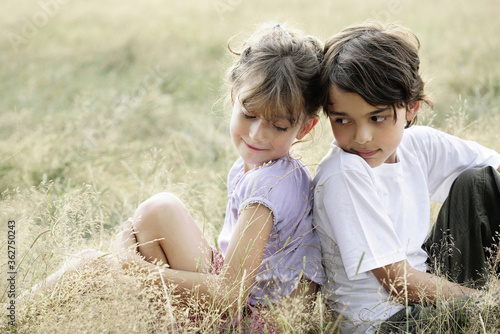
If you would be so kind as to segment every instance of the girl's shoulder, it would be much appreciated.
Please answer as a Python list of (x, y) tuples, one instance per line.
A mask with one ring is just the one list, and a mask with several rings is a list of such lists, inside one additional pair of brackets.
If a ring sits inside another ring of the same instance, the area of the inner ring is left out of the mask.
[(272, 161), (248, 171), (244, 174), (242, 162), (236, 162), (231, 170), (229, 180), (229, 193), (239, 193), (248, 195), (253, 194), (260, 194), (272, 192), (279, 192), (285, 194), (294, 192), (298, 189), (310, 188), (312, 180), (311, 174), (307, 167), (302, 162), (287, 155), (279, 159)]
[(299, 160), (292, 157), (287, 155), (281, 158), (267, 163), (257, 168), (253, 171), (268, 174), (281, 174), (283, 177), (291, 173), (302, 175), (308, 177), (311, 175), (307, 167)]
[(275, 227), (280, 222), (285, 221), (289, 215), (296, 216), (300, 213), (308, 212), (311, 204), (312, 192), (312, 180), (311, 175), (307, 168), (299, 161), (289, 157), (283, 157), (283, 158), (273, 161), (239, 175), (239, 178), (229, 187), (229, 194), (231, 201), (240, 211), (252, 203), (260, 203), (264, 205), (273, 212), (274, 222)]
[(276, 181), (276, 185), (293, 184), (311, 181), (311, 175), (308, 169), (301, 161), (294, 159), (287, 155), (277, 160), (268, 162), (261, 166), (248, 171), (245, 175), (245, 179), (252, 182), (263, 183), (267, 183), (273, 180)]

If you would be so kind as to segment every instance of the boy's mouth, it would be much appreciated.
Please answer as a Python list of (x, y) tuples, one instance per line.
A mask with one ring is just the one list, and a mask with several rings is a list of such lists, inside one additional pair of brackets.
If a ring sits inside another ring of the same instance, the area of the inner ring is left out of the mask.
[(373, 156), (380, 150), (354, 150), (354, 153), (365, 159)]

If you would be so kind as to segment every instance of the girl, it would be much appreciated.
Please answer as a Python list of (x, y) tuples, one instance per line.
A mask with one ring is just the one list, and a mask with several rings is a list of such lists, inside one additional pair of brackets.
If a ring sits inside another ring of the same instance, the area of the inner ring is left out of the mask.
[[(322, 67), (321, 84), (325, 91), (324, 111), (329, 118), (335, 139), (331, 149), (318, 166), (315, 183), (314, 216), (320, 237), (323, 259), (327, 277), (324, 289), (337, 316), (341, 316), (341, 332), (351, 333), (405, 331), (426, 331), (439, 311), (432, 306), (425, 308), (419, 304), (433, 304), (439, 296), (443, 301), (480, 293), (471, 286), (482, 284), (488, 269), (489, 254), (484, 249), (494, 245), (495, 233), (499, 231), (500, 154), (474, 142), (466, 141), (427, 127), (413, 126), (421, 104), (432, 105), (424, 93), (424, 84), (419, 74), (418, 38), (405, 28), (395, 25), (383, 26), (375, 22), (347, 28), (327, 41), (324, 51), (325, 57)], [(430, 200), (443, 201), (448, 197), (430, 234)], [(445, 237), (453, 239), (455, 250), (447, 254), (438, 251)], [(447, 279), (434, 274), (439, 267)], [(431, 264), (430, 259), (440, 260)]]
[[(162, 193), (153, 196), (139, 206), (133, 218), (128, 220), (118, 237), (122, 250), (120, 254), (122, 265), (126, 267), (133, 263), (157, 276), (159, 284), (163, 281), (175, 284), (180, 294), (196, 291), (224, 304), (224, 308), (236, 308), (240, 305), (268, 305), (297, 292), (300, 282), (305, 283), (305, 296), (312, 296), (324, 277), (317, 234), (312, 227), (312, 179), (306, 167), (288, 153), (295, 139), (301, 140), (311, 131), (318, 121), (320, 102), (318, 91), (320, 65), (322, 57), (322, 45), (317, 39), (297, 31), (286, 31), (279, 25), (258, 30), (244, 45), (241, 53), (233, 52), (237, 57), (229, 70), (232, 110), (230, 125), (231, 138), (240, 156), (228, 174), (228, 202), (223, 229), (218, 240), (221, 253), (212, 248), (182, 202), (172, 194)], [(92, 259), (99, 254), (93, 251), (85, 251), (76, 258)], [(78, 263), (68, 268), (82, 265)]]

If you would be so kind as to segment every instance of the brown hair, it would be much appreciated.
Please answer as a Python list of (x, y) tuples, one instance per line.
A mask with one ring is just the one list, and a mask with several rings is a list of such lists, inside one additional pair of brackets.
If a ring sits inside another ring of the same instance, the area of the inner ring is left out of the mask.
[[(240, 93), (240, 102), (249, 111), (256, 112), (262, 117), (269, 120), (284, 117), (294, 125), (298, 123), (303, 113), (310, 117), (317, 115), (321, 106), (319, 83), (323, 46), (317, 38), (303, 34), (301, 31), (285, 29), (280, 24), (265, 26), (252, 35), (243, 45), (241, 52), (236, 52), (228, 45), (230, 52), (238, 56), (228, 72), (228, 80), (234, 93)], [(239, 92), (244, 86), (246, 91)], [(251, 82), (252, 86), (246, 86)]]
[[(369, 22), (346, 28), (326, 41), (324, 51), (324, 58), (321, 75), (321, 82), (323, 101), (323, 110), (327, 112), (329, 86), (333, 85), (341, 90), (358, 94), (368, 103), (372, 105), (388, 105), (392, 107), (396, 116), (396, 107), (407, 107), (412, 102), (420, 101), (432, 108), (432, 102), (424, 93), (424, 83), (419, 73), (420, 60), (418, 54), (420, 43), (416, 35), (407, 29), (397, 24), (391, 24), (384, 26), (376, 22)], [(416, 122), (416, 116), (413, 121), (409, 121), (406, 126), (410, 126)]]

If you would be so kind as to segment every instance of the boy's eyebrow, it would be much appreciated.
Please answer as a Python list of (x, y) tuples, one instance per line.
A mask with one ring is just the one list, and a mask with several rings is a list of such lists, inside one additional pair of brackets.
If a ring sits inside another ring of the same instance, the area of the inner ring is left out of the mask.
[(329, 114), (332, 114), (340, 116), (348, 116), (348, 114), (344, 112), (333, 111), (329, 111)]
[[(385, 112), (391, 108), (391, 106), (387, 106), (379, 109), (377, 109), (368, 113), (366, 114), (370, 116), (371, 116), (379, 114)], [(340, 116), (348, 116), (349, 114), (345, 112), (337, 111), (331, 110), (333, 111), (329, 111), (330, 114), (332, 114)], [(332, 104), (331, 104), (329, 105), (334, 105)]]
[(367, 114), (370, 115), (374, 115), (388, 111), (390, 108), (391, 110), (391, 106), (385, 106), (387, 107), (380, 108), (373, 111)]

